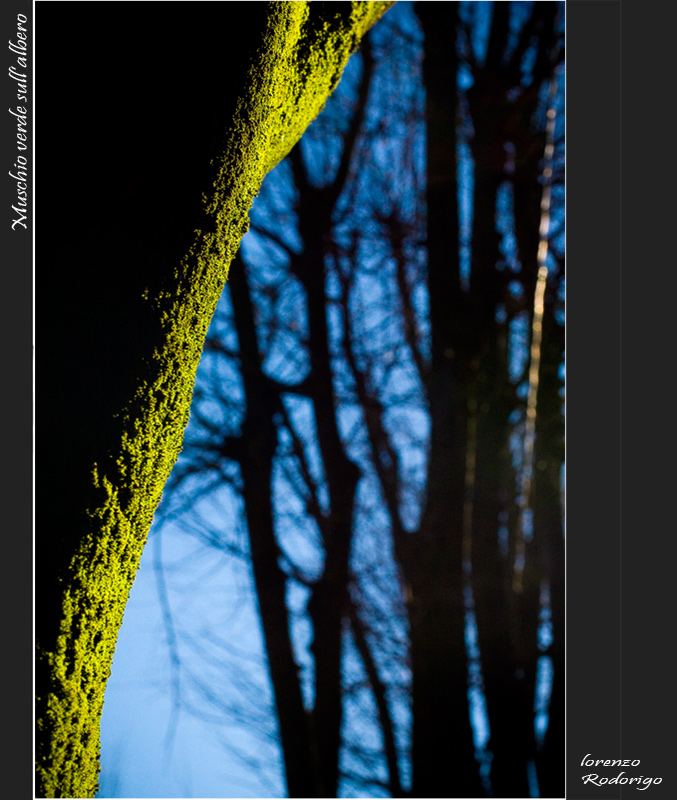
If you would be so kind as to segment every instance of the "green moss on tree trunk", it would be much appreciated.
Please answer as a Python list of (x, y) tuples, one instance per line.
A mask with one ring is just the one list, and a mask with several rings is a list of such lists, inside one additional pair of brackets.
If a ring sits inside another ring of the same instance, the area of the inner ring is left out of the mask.
[[(99, 725), (118, 632), (144, 544), (165, 483), (180, 451), (205, 335), (228, 274), (229, 265), (248, 226), (248, 211), (266, 173), (291, 150), (338, 82), (343, 67), (363, 35), (392, 2), (313, 3), (277, 2), (268, 4), (265, 27), (221, 153), (214, 153), (215, 179), (211, 193), (204, 196), (201, 226), (193, 231), (191, 247), (161, 290), (150, 292), (140, 299), (154, 326), (153, 345), (143, 357), (131, 389), (117, 411), (111, 446), (90, 464), (90, 485), (73, 491), (74, 498), (87, 497), (85, 523), (69, 540), (64, 565), (47, 601), (55, 619), (54, 633), (38, 641), (37, 716), (37, 795), (43, 797), (91, 797), (97, 792), (99, 767)], [(36, 560), (41, 559), (39, 536)]]

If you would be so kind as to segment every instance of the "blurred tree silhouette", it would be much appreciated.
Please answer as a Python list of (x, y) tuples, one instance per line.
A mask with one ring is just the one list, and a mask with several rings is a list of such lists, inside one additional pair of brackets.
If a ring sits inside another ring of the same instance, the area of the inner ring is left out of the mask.
[[(265, 181), (250, 226), (208, 335), (183, 452), (168, 484), (154, 536), (174, 524), (251, 565), (289, 796), (552, 797), (564, 795), (564, 544), (562, 518), (563, 418), (563, 3), (399, 3), (368, 36), (324, 111), (290, 155)], [(213, 500), (240, 509), (241, 517), (213, 512)], [(203, 709), (220, 701), (213, 686), (204, 707), (194, 698), (187, 705)]]

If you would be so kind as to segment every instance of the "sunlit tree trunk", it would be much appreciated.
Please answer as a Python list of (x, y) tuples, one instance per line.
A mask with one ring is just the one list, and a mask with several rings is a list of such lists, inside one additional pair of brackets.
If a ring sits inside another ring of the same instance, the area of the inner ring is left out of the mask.
[[(37, 794), (49, 797), (92, 797), (97, 787), (100, 716), (118, 630), (154, 511), (181, 445), (202, 345), (232, 258), (247, 227), (247, 212), (266, 172), (287, 153), (322, 106), (359, 39), (391, 3), (314, 4), (303, 2), (213, 5), (194, 17), (170, 6), (162, 10), (161, 37), (155, 13), (133, 8), (133, 54), (123, 60), (90, 32), (91, 19), (65, 18), (63, 8), (36, 13), (36, 29), (59, 50), (57, 59), (46, 44), (40, 81), (44, 117), (58, 120), (50, 135), (42, 128), (42, 207), (38, 248), (38, 320), (36, 576)], [(129, 37), (129, 20), (102, 6), (102, 28), (116, 48)], [(77, 81), (79, 136), (63, 122), (63, 89)]]

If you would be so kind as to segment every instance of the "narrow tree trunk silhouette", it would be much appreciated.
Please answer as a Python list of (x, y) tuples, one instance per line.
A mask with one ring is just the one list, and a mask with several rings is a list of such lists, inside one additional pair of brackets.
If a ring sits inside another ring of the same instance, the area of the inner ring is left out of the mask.
[(534, 535), (538, 540), (544, 580), (548, 586), (552, 629), (551, 642), (546, 652), (552, 660), (553, 680), (548, 709), (548, 724), (544, 742), (537, 755), (538, 778), (541, 797), (563, 797), (565, 792), (564, 746), (565, 742), (565, 566), (564, 538), (561, 495), (561, 478), (564, 461), (564, 419), (562, 411), (562, 382), (559, 371), (564, 351), (564, 327), (555, 320), (552, 295), (546, 298), (542, 347), (544, 355), (539, 386), (538, 409), (536, 432), (533, 517)]
[(497, 220), (498, 192), (506, 176), (506, 129), (509, 116), (508, 82), (502, 63), (509, 33), (510, 4), (501, 4), (494, 8), (484, 64), (474, 72), (475, 82), (468, 92), (469, 109), (473, 124), (471, 147), (474, 169), (473, 206), (473, 227), (471, 247), (470, 299), (476, 336), (471, 353), (474, 389), (472, 400), (477, 422), (477, 441), (475, 478), (472, 508), (471, 541), (472, 586), (490, 734), (488, 746), (492, 754), (490, 777), (493, 791), (500, 797), (528, 797), (527, 759), (533, 734), (524, 715), (524, 706), (530, 711), (530, 697), (517, 647), (517, 629), (521, 620), (512, 593), (510, 564), (497, 545), (503, 497), (511, 482), (509, 443), (510, 431), (510, 392), (505, 322), (497, 319), (497, 309), (505, 297), (505, 276), (496, 268), (502, 258)]
[(321, 577), (314, 583), (308, 605), (313, 634), (311, 649), (315, 665), (315, 695), (312, 719), (318, 762), (318, 797), (333, 797), (337, 794), (339, 778), (339, 757), (343, 704), (341, 676), (344, 626), (349, 610), (350, 555), (353, 530), (353, 511), (360, 470), (348, 455), (338, 427), (338, 401), (335, 395), (326, 288), (326, 259), (337, 202), (345, 185), (356, 139), (364, 116), (370, 80), (368, 57), (356, 109), (346, 138), (340, 162), (334, 180), (319, 188), (311, 182), (308, 165), (302, 159), (298, 147), (290, 155), (298, 194), (299, 233), (303, 244), (302, 252), (293, 261), (293, 270), (305, 290), (308, 319), (308, 349), (310, 356), (309, 395), (313, 405), (318, 447), (322, 459), (329, 502), (329, 513), (318, 521), (324, 548), (324, 564)]
[(242, 494), (249, 537), (254, 580), (276, 706), (288, 793), (290, 797), (314, 797), (318, 788), (318, 774), (308, 716), (305, 710), (290, 635), (290, 624), (286, 601), (286, 577), (279, 563), (279, 550), (275, 536), (272, 494), (272, 471), (278, 436), (274, 416), (280, 413), (282, 405), (278, 387), (265, 375), (258, 346), (254, 311), (243, 262), (236, 257), (230, 282), (234, 316), (238, 334), (245, 406), (246, 410), (241, 435), (247, 446), (236, 448), (242, 476)]
[(413, 728), (412, 735), (413, 794), (418, 797), (483, 796), (475, 755), (467, 696), (467, 669), (463, 559), (463, 527), (467, 442), (467, 390), (469, 375), (464, 349), (467, 332), (460, 281), (456, 122), (457, 105), (457, 5), (449, 2), (442, 13), (423, 3), (416, 7), (424, 31), (424, 82), (426, 93), (426, 198), (427, 212), (426, 233), (431, 334), (431, 363), (425, 381), (431, 428), (425, 507), (411, 557), (401, 564), (407, 585), (411, 643)]

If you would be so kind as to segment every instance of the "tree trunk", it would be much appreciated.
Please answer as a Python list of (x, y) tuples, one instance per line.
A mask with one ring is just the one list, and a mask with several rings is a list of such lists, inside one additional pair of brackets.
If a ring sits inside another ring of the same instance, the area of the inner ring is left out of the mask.
[(242, 491), (249, 538), (254, 579), (277, 714), (288, 797), (313, 797), (317, 788), (317, 771), (306, 712), (304, 708), (299, 673), (292, 646), (286, 596), (286, 577), (279, 564), (279, 549), (275, 535), (272, 479), (273, 461), (277, 446), (277, 429), (273, 417), (282, 409), (279, 393), (264, 373), (258, 346), (253, 307), (243, 263), (236, 257), (237, 274), (231, 275), (230, 285), (235, 323), (238, 332), (246, 413), (241, 436), (247, 447), (238, 448), (242, 480)]
[(548, 725), (544, 743), (537, 756), (538, 779), (541, 797), (563, 797), (565, 790), (565, 637), (565, 547), (561, 495), (561, 472), (564, 461), (564, 425), (563, 400), (560, 394), (562, 386), (558, 371), (564, 355), (564, 327), (556, 321), (551, 303), (546, 303), (543, 332), (543, 357), (539, 390), (536, 435), (534, 487), (534, 535), (539, 545), (543, 573), (549, 587), (552, 628), (552, 643), (547, 652), (552, 659), (553, 679), (548, 712)]
[[(37, 794), (48, 797), (92, 797), (97, 790), (100, 716), (117, 634), (154, 511), (181, 445), (205, 334), (228, 273), (228, 266), (247, 227), (247, 212), (266, 172), (287, 153), (322, 106), (363, 34), (391, 3), (312, 4), (301, 2), (204, 6), (197, 15), (180, 3), (153, 10), (142, 4), (123, 16), (107, 3), (96, 9), (107, 40), (90, 37), (91, 16), (46, 5), (36, 12), (36, 31), (46, 33), (37, 59), (42, 116), (55, 124), (39, 131), (41, 154), (37, 303), (36, 484)], [(130, 48), (129, 58), (119, 58), (120, 41)], [(73, 85), (72, 106), (63, 89)]]
[(411, 557), (401, 563), (407, 587), (411, 645), (413, 730), (412, 735), (413, 796), (421, 797), (483, 796), (474, 748), (467, 695), (468, 663), (466, 650), (463, 560), (463, 518), (467, 436), (466, 398), (467, 376), (464, 363), (464, 325), (459, 262), (459, 228), (456, 137), (457, 90), (456, 4), (448, 3), (441, 18), (439, 8), (420, 3), (416, 8), (424, 31), (424, 82), (426, 90), (427, 222), (428, 279), (432, 341), (430, 370), (425, 383), (432, 427), (425, 508)]
[(337, 197), (333, 186), (317, 190), (301, 179), (297, 184), (300, 198), (299, 229), (304, 246), (299, 262), (298, 274), (306, 292), (308, 312), (308, 348), (311, 355), (310, 394), (313, 403), (318, 446), (322, 459), (329, 496), (329, 513), (323, 525), (324, 565), (322, 576), (314, 585), (308, 608), (313, 628), (312, 652), (315, 664), (315, 699), (313, 721), (319, 759), (320, 797), (335, 797), (338, 790), (342, 715), (343, 707), (341, 674), (343, 629), (348, 611), (349, 560), (353, 529), (353, 513), (355, 494), (360, 475), (359, 469), (348, 457), (339, 432), (332, 369), (332, 356), (325, 289), (325, 246), (331, 231), (332, 215)]

